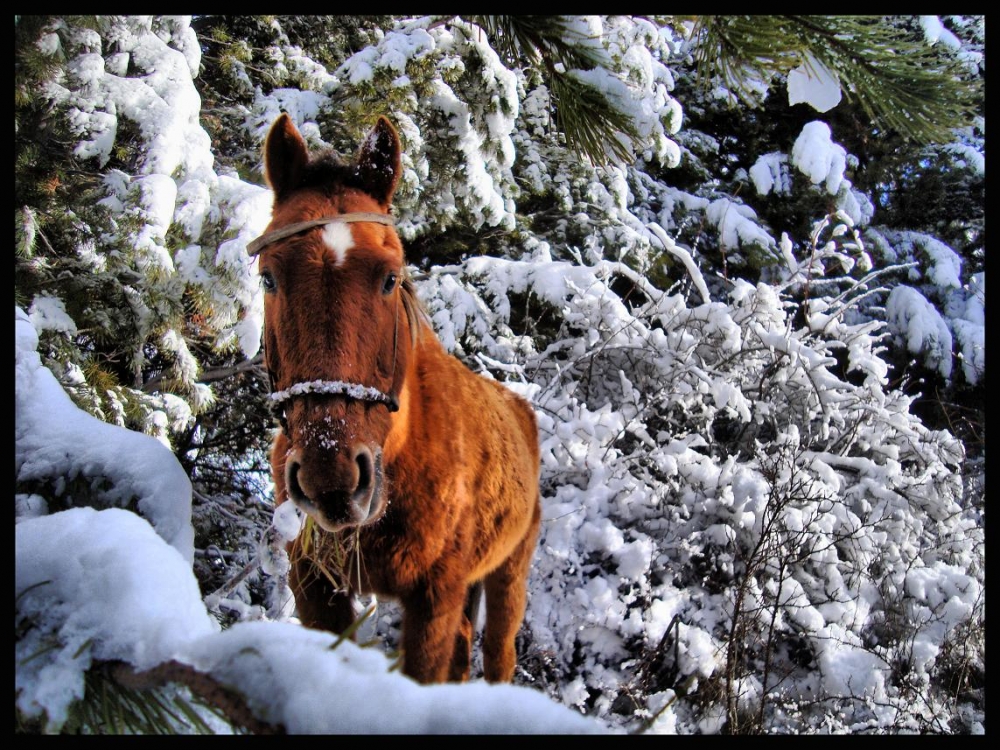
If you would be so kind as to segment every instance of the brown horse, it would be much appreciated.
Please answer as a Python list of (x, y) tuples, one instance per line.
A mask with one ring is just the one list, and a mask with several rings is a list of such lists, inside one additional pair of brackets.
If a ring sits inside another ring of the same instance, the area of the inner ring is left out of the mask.
[[(421, 309), (406, 273), (402, 246), (388, 211), (401, 174), (399, 137), (387, 119), (381, 117), (350, 163), (328, 153), (311, 159), (304, 141), (285, 113), (274, 122), (264, 145), (265, 175), (274, 193), (273, 217), (265, 234), (250, 244), (250, 254), (259, 254), (259, 270), (265, 292), (265, 360), (282, 426), (270, 455), (278, 504), (291, 499), (313, 522), (292, 546), (290, 583), (303, 624), (342, 633), (354, 622), (353, 592), (373, 593), (398, 599), (403, 606), (403, 672), (422, 682), (468, 679), (475, 604), (485, 589), (484, 672), (489, 681), (510, 681), (515, 667), (515, 637), (524, 616), (528, 573), (540, 522), (538, 437), (534, 413), (525, 401), (501, 385), (471, 372), (443, 349)], [(356, 546), (345, 562), (331, 560), (320, 537), (351, 539)], [(342, 580), (328, 574), (340, 564)]]

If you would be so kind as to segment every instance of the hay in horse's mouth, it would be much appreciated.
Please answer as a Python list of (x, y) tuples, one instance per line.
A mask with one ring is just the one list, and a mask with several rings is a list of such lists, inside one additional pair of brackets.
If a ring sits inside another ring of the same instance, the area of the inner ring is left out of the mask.
[(355, 565), (355, 588), (360, 589), (361, 557), (359, 538), (361, 527), (357, 526), (337, 531), (327, 531), (321, 528), (311, 516), (307, 516), (299, 538), (299, 544), (293, 548), (297, 553), (292, 561), (294, 563), (300, 560), (308, 561), (313, 569), (326, 578), (338, 593), (350, 593), (351, 583), (348, 578), (350, 562), (353, 556)]

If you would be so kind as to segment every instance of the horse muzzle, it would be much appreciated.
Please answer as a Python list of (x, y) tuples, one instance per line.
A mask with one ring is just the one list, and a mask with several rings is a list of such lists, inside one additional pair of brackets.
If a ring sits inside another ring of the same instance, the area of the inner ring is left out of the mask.
[(285, 465), (286, 490), (290, 499), (327, 531), (336, 531), (344, 528), (368, 524), (378, 519), (385, 507), (384, 476), (381, 447), (358, 444), (349, 450), (330, 456), (311, 451), (306, 452), (293, 449), (288, 455)]

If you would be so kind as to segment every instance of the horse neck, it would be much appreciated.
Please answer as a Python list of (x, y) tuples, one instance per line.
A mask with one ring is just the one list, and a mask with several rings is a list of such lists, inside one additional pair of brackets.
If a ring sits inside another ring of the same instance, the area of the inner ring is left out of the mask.
[(393, 416), (393, 425), (384, 447), (384, 458), (387, 464), (391, 464), (406, 450), (406, 446), (416, 429), (425, 420), (425, 409), (421, 394), (428, 392), (422, 381), (430, 376), (427, 371), (434, 372), (433, 363), (448, 355), (443, 346), (426, 320), (420, 319), (417, 336), (410, 354), (399, 400), (400, 408)]

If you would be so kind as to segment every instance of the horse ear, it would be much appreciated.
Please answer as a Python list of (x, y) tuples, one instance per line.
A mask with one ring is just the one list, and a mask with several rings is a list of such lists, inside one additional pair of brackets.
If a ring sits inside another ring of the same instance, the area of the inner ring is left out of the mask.
[(287, 113), (282, 113), (273, 124), (266, 138), (264, 146), (264, 167), (266, 180), (279, 200), (287, 195), (299, 184), (305, 167), (309, 161), (308, 150), (304, 140)]
[(382, 204), (388, 206), (399, 182), (401, 171), (401, 147), (399, 138), (395, 129), (386, 117), (380, 116), (376, 124), (361, 146), (357, 155), (354, 176), (357, 186)]

